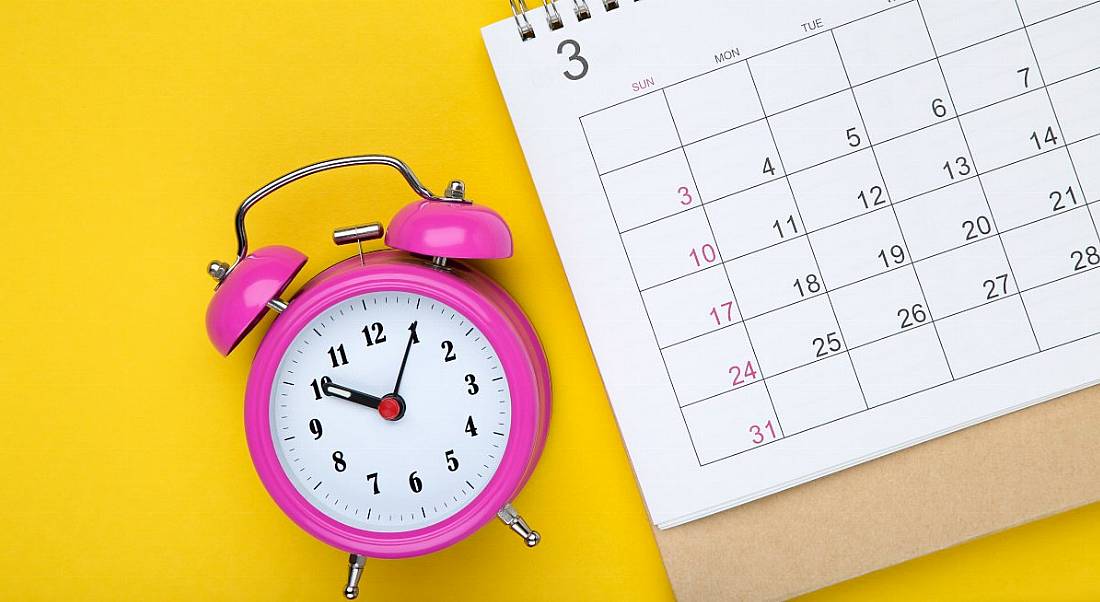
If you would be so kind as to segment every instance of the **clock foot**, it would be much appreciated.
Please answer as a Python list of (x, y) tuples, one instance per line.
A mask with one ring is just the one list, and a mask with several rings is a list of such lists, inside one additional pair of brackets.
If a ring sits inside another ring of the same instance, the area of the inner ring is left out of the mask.
[(498, 511), (497, 517), (506, 525), (510, 527), (513, 531), (522, 537), (528, 547), (534, 547), (541, 541), (541, 537), (539, 533), (530, 528), (526, 522), (519, 514), (511, 504), (507, 504)]
[(345, 598), (350, 600), (357, 599), (359, 592), (359, 583), (361, 578), (366, 557), (361, 555), (354, 554), (350, 554), (349, 557), (348, 575), (344, 593)]

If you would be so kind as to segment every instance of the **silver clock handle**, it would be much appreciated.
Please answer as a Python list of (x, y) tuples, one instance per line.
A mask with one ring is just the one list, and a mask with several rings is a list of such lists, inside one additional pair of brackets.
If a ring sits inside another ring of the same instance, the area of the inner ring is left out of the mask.
[(297, 180), (322, 172), (345, 167), (365, 165), (380, 165), (393, 168), (401, 174), (412, 190), (424, 199), (454, 202), (454, 199), (442, 198), (438, 197), (424, 186), (408, 166), (402, 161), (394, 157), (385, 155), (357, 155), (323, 161), (294, 170), (267, 184), (247, 197), (238, 208), (235, 218), (235, 228), (237, 240), (237, 257), (231, 265), (216, 261), (209, 264), (208, 273), (220, 283), (231, 273), (248, 254), (248, 241), (245, 223), (245, 218), (249, 210), (261, 200), (277, 190)]

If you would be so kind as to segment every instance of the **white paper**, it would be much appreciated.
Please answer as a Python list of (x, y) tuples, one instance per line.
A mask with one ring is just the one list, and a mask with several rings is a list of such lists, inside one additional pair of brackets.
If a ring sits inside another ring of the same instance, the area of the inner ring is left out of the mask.
[(537, 37), (522, 42), (512, 19), (484, 28), (484, 39), (568, 276), (653, 522), (665, 529), (1094, 383), (1100, 378), (1100, 239), (1097, 226), (1100, 190), (1100, 3), (1079, 1), (783, 0), (764, 4), (724, 0), (624, 2), (611, 12), (591, 0), (592, 18), (578, 23), (568, 2), (557, 2), (566, 26), (551, 32), (541, 8), (527, 13)]

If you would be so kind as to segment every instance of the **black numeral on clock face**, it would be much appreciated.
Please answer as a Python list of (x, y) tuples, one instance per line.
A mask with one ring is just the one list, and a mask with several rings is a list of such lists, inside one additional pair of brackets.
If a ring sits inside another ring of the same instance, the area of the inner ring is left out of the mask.
[(331, 456), (334, 464), (334, 470), (337, 472), (343, 472), (347, 469), (347, 465), (342, 451), (334, 451)]
[(347, 356), (343, 344), (336, 347), (330, 347), (327, 352), (328, 353), (333, 369), (348, 364)]
[(362, 332), (366, 340), (366, 344), (368, 347), (377, 344), (384, 343), (387, 339), (384, 333), (383, 325), (379, 322), (375, 322), (367, 326), (363, 327)]
[(441, 347), (444, 351), (444, 362), (450, 362), (455, 360), (458, 358), (454, 352), (454, 345), (450, 340), (446, 340), (441, 343)]

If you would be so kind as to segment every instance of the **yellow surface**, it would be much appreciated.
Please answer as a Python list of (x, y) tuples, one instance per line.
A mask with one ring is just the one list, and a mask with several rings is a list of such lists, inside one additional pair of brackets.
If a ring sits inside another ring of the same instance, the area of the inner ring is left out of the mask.
[[(517, 504), (546, 538), (533, 552), (497, 524), (445, 552), (413, 560), (368, 562), (365, 599), (669, 599), (671, 593), (591, 355), (479, 35), (479, 27), (507, 15), (506, 1), (53, 2), (3, 0), (0, 17), (0, 231), (4, 260), (0, 298), (0, 458), (0, 599), (337, 600), (346, 557), (299, 532), (270, 502), (253, 472), (242, 435), (242, 393), (256, 335), (228, 360), (217, 355), (204, 338), (203, 315), (212, 287), (203, 270), (208, 259), (231, 257), (231, 213), (241, 198), (274, 175), (315, 160), (359, 152), (387, 152), (404, 158), (437, 190), (451, 177), (464, 177), (474, 198), (500, 209), (516, 232), (516, 258), (486, 266), (527, 308), (551, 356), (556, 409), (546, 457)], [(820, 592), (813, 599), (1100, 599), (1100, 507), (1094, 506), (953, 549)], [(261, 207), (250, 224), (257, 244), (287, 243), (309, 251), (311, 274), (347, 254), (326, 241), (331, 227), (389, 217), (409, 196), (394, 174), (355, 169), (298, 184)], [(783, 525), (762, 525), (755, 538)]]

